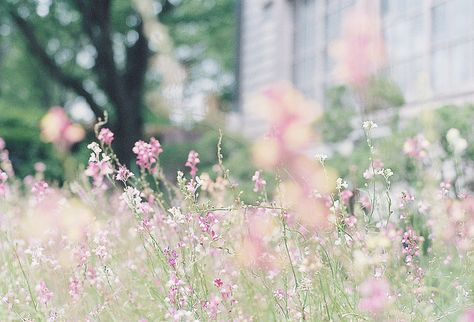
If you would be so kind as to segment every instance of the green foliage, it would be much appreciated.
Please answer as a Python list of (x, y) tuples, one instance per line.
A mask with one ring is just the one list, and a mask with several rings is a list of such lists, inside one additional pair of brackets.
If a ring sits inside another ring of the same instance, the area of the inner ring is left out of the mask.
[(353, 131), (351, 123), (351, 120), (355, 114), (355, 107), (353, 104), (349, 104), (349, 95), (347, 87), (343, 86), (336, 86), (328, 90), (326, 94), (327, 103), (327, 107), (322, 119), (317, 125), (322, 135), (325, 142), (332, 143), (341, 141), (347, 138), (348, 135)]

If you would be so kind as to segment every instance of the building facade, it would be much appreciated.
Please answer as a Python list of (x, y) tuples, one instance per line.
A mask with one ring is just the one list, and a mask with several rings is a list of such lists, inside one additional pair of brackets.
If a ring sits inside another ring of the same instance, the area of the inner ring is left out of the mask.
[(252, 106), (248, 104), (251, 97), (263, 87), (277, 81), (290, 81), (307, 96), (323, 104), (326, 90), (337, 83), (334, 74), (335, 64), (330, 54), (331, 44), (341, 36), (341, 30), (345, 15), (357, 6), (370, 5), (379, 17), (386, 56), (384, 66), (381, 72), (390, 78), (400, 87), (406, 102), (405, 110), (416, 109), (423, 105), (436, 105), (474, 101), (474, 0), (241, 0), (240, 9), (240, 34), (238, 79), (239, 85), (239, 107), (245, 127), (252, 128)]

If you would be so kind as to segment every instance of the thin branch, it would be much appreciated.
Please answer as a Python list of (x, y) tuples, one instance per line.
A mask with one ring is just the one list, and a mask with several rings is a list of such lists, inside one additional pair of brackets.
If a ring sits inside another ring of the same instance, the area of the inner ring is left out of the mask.
[(74, 91), (78, 95), (83, 97), (90, 106), (96, 117), (100, 117), (103, 113), (103, 109), (95, 100), (92, 94), (84, 88), (81, 80), (73, 76), (68, 74), (57, 64), (53, 58), (48, 55), (46, 51), (42, 46), (37, 37), (32, 26), (27, 21), (21, 17), (12, 9), (8, 11), (13, 21), (21, 32), (34, 55), (54, 79), (66, 87)]

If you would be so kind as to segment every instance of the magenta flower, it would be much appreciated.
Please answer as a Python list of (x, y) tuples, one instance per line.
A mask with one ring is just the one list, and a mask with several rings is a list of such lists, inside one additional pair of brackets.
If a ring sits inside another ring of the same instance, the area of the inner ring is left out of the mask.
[(193, 178), (196, 176), (198, 168), (197, 169), (197, 164), (200, 163), (199, 154), (193, 150), (191, 150), (188, 155), (188, 158), (185, 164), (185, 166), (189, 167), (190, 169), (190, 173)]
[(215, 278), (213, 282), (214, 286), (217, 286), (215, 287), (219, 288), (223, 286), (223, 283), (221, 279), (220, 278), (216, 278), (216, 280)]
[(110, 146), (114, 138), (114, 134), (110, 129), (106, 128), (102, 128), (99, 133), (98, 136), (99, 141), (106, 145), (108, 145)]

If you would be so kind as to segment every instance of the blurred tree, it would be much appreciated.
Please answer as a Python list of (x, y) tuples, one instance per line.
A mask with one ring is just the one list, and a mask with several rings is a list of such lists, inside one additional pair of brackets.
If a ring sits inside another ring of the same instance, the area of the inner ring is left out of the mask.
[[(62, 103), (71, 98), (71, 92), (85, 100), (96, 117), (101, 117), (106, 109), (111, 116), (110, 123), (116, 135), (116, 150), (123, 162), (129, 163), (132, 157), (131, 147), (143, 134), (145, 109), (143, 100), (147, 79), (147, 67), (152, 52), (144, 31), (144, 23), (131, 0), (1, 0), (0, 5), (0, 34), (9, 34), (0, 40), (0, 65), (14, 65), (17, 69), (7, 68), (7, 73), (16, 76), (8, 80), (9, 86), (0, 86), (0, 92), (3, 101), (12, 102), (19, 97), (15, 91), (26, 92), (21, 96), (26, 99), (35, 97), (38, 101), (29, 105), (47, 105)], [(178, 1), (166, 0), (147, 0), (153, 3), (154, 13), (158, 19), (172, 25), (172, 35), (176, 36), (178, 45), (188, 41), (177, 32), (179, 23), (196, 25), (194, 37), (200, 39), (201, 53), (214, 52), (213, 56), (224, 69), (230, 70), (229, 57), (232, 50), (232, 26), (228, 23), (223, 25), (223, 29), (217, 33), (218, 25), (234, 17), (230, 5), (234, 0), (205, 1), (201, 0)], [(217, 44), (221, 41), (227, 42), (225, 50), (217, 51)], [(8, 61), (2, 61), (3, 54), (6, 50), (19, 52), (5, 56)], [(193, 64), (204, 60), (203, 56), (194, 55)], [(25, 47), (17, 41), (23, 39)], [(217, 31), (214, 38), (211, 30)], [(157, 52), (161, 48), (151, 48)], [(21, 77), (15, 72), (24, 73)], [(15, 105), (23, 103), (17, 101)]]

